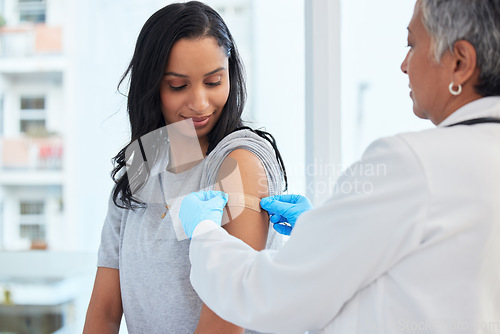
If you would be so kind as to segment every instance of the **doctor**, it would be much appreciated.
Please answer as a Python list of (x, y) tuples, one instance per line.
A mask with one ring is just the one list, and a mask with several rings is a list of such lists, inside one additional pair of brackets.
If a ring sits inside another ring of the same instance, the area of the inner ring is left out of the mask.
[[(202, 300), (221, 317), (240, 326), (265, 332), (300, 333), (307, 331), (325, 333), (500, 333), (500, 123), (500, 0), (418, 0), (408, 30), (408, 53), (400, 68), (409, 78), (414, 114), (430, 120), (438, 127), (426, 131), (402, 134), (378, 140), (367, 149), (359, 162), (349, 168), (337, 182), (352, 185), (353, 192), (336, 192), (322, 207), (300, 214), (310, 208), (307, 199), (298, 195), (263, 199), (260, 205), (270, 213), (272, 222), (280, 224), (278, 229), (291, 229), (299, 216), (288, 241), (280, 251), (256, 251), (219, 227), (226, 196), (216, 192), (190, 194), (184, 199), (179, 213), (186, 232), (190, 237), (191, 282)], [(367, 167), (385, 165), (384, 175), (363, 174)], [(356, 182), (372, 184), (372, 192), (355, 191)]]

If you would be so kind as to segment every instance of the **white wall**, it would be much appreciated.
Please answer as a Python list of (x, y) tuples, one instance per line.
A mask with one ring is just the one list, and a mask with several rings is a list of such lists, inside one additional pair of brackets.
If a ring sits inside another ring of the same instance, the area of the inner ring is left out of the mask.
[(64, 23), (66, 12), (65, 2), (68, 2), (68, 0), (45, 0), (46, 4), (46, 21), (47, 25), (56, 26), (61, 25)]

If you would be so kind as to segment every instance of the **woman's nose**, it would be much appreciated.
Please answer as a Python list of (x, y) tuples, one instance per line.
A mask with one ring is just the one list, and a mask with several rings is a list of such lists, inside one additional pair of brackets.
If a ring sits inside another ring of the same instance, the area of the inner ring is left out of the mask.
[(188, 108), (193, 111), (197, 113), (203, 113), (208, 108), (209, 104), (207, 95), (206, 91), (202, 88), (193, 89), (188, 105)]
[(407, 54), (401, 65), (401, 67), (400, 67), (403, 73), (407, 74), (407, 62), (409, 53), (407, 53)]

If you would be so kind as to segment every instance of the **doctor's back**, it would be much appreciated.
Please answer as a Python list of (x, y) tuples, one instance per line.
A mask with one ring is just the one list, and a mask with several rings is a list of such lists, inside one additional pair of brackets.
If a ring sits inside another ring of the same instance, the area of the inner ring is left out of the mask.
[[(338, 291), (322, 307), (335, 309), (335, 316), (325, 328), (326, 333), (500, 333), (500, 123), (481, 123), (470, 125), (452, 125), (467, 120), (496, 118), (500, 120), (500, 97), (487, 97), (475, 101), (456, 111), (434, 129), (381, 139), (372, 144), (359, 163), (351, 168), (361, 170), (370, 166), (386, 166), (387, 170), (375, 177), (362, 175), (362, 172), (347, 172), (338, 184), (348, 183), (373, 184), (373, 193), (363, 195), (335, 194), (319, 211), (303, 214), (304, 225), (314, 221), (325, 221), (324, 235), (338, 235), (329, 242), (336, 243), (352, 242), (352, 248), (332, 245), (325, 253), (325, 259), (342, 248), (344, 259), (331, 260), (330, 277), (341, 275), (353, 280), (331, 280), (332, 291)], [(357, 212), (348, 209), (350, 200)], [(331, 303), (342, 294), (339, 300), (345, 303)]]
[[(343, 190), (342, 184), (369, 185), (368, 191), (344, 193), (339, 190), (320, 208), (300, 217), (295, 230), (297, 238), (301, 229), (313, 239), (307, 225), (314, 221), (315, 229), (330, 237), (315, 236), (330, 246), (325, 247), (324, 265), (329, 273), (319, 285), (332, 287), (325, 295), (323, 307), (330, 310), (330, 322), (324, 328), (328, 333), (500, 333), (500, 32), (500, 3), (495, 1), (453, 1), (417, 0), (413, 16), (408, 27), (408, 53), (400, 68), (409, 78), (414, 113), (419, 117), (431, 120), (437, 127), (433, 129), (383, 138), (370, 145), (359, 162), (349, 168), (337, 182), (337, 189)], [(383, 166), (378, 175), (370, 175), (362, 170)]]

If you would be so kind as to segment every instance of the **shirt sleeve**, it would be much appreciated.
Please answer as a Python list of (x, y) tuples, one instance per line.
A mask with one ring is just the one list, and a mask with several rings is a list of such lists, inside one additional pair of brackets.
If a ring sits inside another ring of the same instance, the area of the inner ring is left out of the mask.
[(221, 229), (204, 228), (207, 232), (194, 237), (190, 245), (191, 281), (202, 300), (221, 317), (240, 326), (266, 332), (289, 333), (302, 333), (307, 330), (321, 329), (334, 320), (344, 305), (359, 291), (376, 280), (399, 261), (418, 248), (422, 237), (422, 226), (427, 215), (428, 187), (421, 165), (412, 150), (401, 137), (391, 137), (374, 142), (364, 154), (362, 160), (352, 166), (336, 181), (334, 195), (320, 207), (303, 214), (299, 219), (288, 241), (280, 251), (264, 250), (259, 253)]
[(106, 267), (115, 269), (119, 269), (119, 248), (121, 240), (120, 235), (123, 209), (117, 207), (113, 201), (112, 194), (111, 194), (108, 201), (108, 211), (104, 223), (101, 236), (101, 243), (99, 248), (97, 266), (100, 267)]
[(282, 190), (282, 173), (273, 149), (267, 141), (252, 132), (248, 130), (240, 130), (228, 135), (207, 157), (207, 174), (203, 179), (204, 187), (210, 189), (214, 189), (217, 179), (220, 167), (226, 157), (233, 151), (237, 149), (244, 149), (254, 154), (262, 163), (266, 174), (270, 196), (281, 194)]

